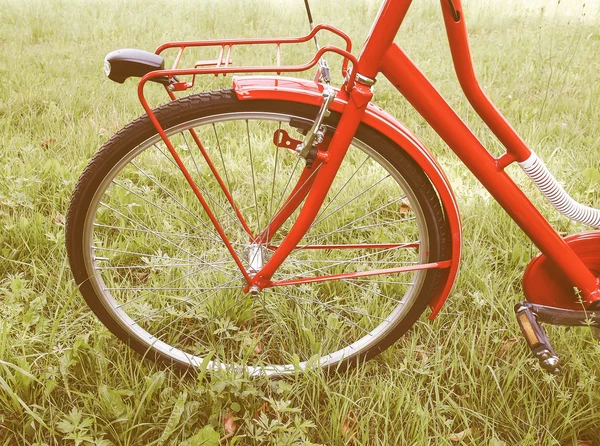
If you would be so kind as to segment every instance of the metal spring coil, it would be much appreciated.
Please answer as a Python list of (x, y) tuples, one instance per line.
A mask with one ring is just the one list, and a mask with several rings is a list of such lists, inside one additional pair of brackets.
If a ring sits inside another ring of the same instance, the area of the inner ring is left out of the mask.
[(600, 227), (600, 210), (589, 207), (575, 201), (562, 187), (536, 154), (533, 153), (526, 161), (518, 163), (528, 176), (554, 207), (562, 214), (571, 219), (584, 224), (596, 227)]

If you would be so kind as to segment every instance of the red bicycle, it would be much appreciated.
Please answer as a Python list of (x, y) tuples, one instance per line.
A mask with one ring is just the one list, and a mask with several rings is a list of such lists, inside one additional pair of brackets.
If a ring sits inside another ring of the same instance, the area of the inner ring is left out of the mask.
[[(540, 323), (600, 326), (600, 232), (586, 232), (561, 238), (504, 170), (515, 161), (562, 214), (587, 225), (600, 226), (600, 211), (573, 201), (481, 90), (474, 73), (460, 0), (440, 0), (455, 68), (467, 99), (508, 151), (498, 158), (492, 156), (394, 41), (412, 0), (385, 0), (359, 56), (354, 57), (349, 36), (329, 25), (313, 26), (307, 4), (312, 33), (300, 38), (170, 42), (150, 53), (139, 50), (120, 50), (107, 55), (104, 68), (109, 78), (118, 82), (137, 75), (139, 99), (147, 113), (118, 132), (95, 155), (76, 185), (67, 219), (67, 247), (73, 275), (92, 310), (114, 334), (141, 353), (185, 367), (216, 369), (240, 368), (250, 374), (280, 375), (314, 367), (340, 368), (376, 356), (406, 332), (429, 304), (434, 319), (451, 291), (459, 266), (461, 251), (461, 225), (457, 205), (448, 179), (428, 149), (398, 121), (370, 102), (376, 77), (381, 72), (440, 135), (541, 251), (524, 272), (523, 289), (527, 300), (516, 305), (517, 320), (532, 351), (546, 370), (558, 372), (558, 359)], [(344, 45), (319, 47), (312, 60), (302, 66), (282, 63), (291, 46), (315, 39), (324, 32), (338, 36)], [(190, 95), (177, 99), (175, 93), (193, 88), (197, 76), (229, 73), (271, 73), (263, 76), (234, 77), (232, 89)], [(273, 65), (234, 64), (234, 49), (273, 47)], [(171, 102), (152, 110), (144, 94), (148, 81), (163, 84)], [(341, 55), (342, 87), (332, 87), (324, 53)], [(280, 75), (319, 66), (314, 82)], [(184, 65), (194, 51), (213, 49), (217, 58)], [(165, 70), (165, 55), (173, 59), (172, 67)]]

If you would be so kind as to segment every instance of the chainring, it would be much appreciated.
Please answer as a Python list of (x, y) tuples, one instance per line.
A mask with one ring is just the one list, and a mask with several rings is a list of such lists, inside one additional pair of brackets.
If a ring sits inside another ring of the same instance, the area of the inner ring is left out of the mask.
[[(538, 304), (576, 310), (582, 310), (582, 305), (576, 291), (562, 272), (553, 262), (541, 252), (531, 261), (527, 267), (522, 281), (524, 294), (528, 301)], [(600, 276), (600, 231), (588, 231), (567, 236), (564, 240), (596, 277)]]

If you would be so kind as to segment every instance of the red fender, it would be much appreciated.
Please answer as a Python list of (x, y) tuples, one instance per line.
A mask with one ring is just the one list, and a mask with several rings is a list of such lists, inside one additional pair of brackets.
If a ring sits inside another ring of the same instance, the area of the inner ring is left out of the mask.
[[(364, 116), (363, 123), (383, 134), (405, 150), (417, 163), (428, 176), (439, 196), (444, 208), (451, 235), (451, 265), (446, 271), (445, 280), (441, 280), (435, 295), (430, 304), (432, 311), (430, 319), (435, 318), (449, 295), (455, 282), (459, 266), (461, 254), (461, 223), (458, 208), (454, 194), (447, 178), (440, 165), (430, 152), (408, 129), (378, 106), (370, 103)], [(310, 104), (318, 106), (322, 105), (322, 96), (323, 86), (312, 81), (293, 78), (272, 76), (233, 77), (233, 87), (239, 100), (282, 100)], [(339, 113), (343, 111), (347, 103), (347, 95), (343, 92), (339, 92), (336, 98), (329, 108)]]

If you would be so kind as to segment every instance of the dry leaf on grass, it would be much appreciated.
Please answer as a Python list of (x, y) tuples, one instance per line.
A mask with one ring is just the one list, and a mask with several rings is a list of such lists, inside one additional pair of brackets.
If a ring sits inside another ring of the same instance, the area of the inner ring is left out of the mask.
[(279, 419), (280, 417), (279, 412), (270, 406), (268, 402), (266, 402), (258, 408), (256, 412), (256, 417), (260, 416), (261, 413), (265, 413), (267, 415), (271, 414), (272, 411), (274, 414), (275, 419)]
[(424, 350), (420, 349), (415, 349), (415, 353), (418, 359), (422, 360), (423, 362), (427, 362), (429, 358), (427, 354)]
[(454, 442), (459, 442), (466, 438), (470, 436), (472, 432), (470, 428), (468, 428), (460, 432), (452, 434), (448, 437), (448, 440)]
[(356, 432), (355, 428), (357, 423), (358, 416), (358, 412), (355, 408), (348, 413), (348, 414), (341, 428), (341, 433), (343, 437), (347, 442), (347, 444), (354, 444), (354, 440)]
[(512, 347), (519, 339), (517, 338), (510, 338), (512, 339), (507, 339), (503, 341), (500, 347), (498, 356), (503, 359), (505, 358), (509, 351)]
[(402, 200), (401, 198), (401, 202), (399, 210), (400, 214), (406, 214), (410, 211), (411, 207), (410, 206), (410, 202), (407, 198), (403, 198)]
[(57, 213), (52, 219), (52, 223), (55, 224), (60, 225), (64, 225), (65, 221), (65, 217), (63, 214)]
[(53, 138), (49, 138), (51, 139), (44, 140), (41, 144), (42, 149), (47, 149), (51, 146), (55, 144), (56, 140)]
[(224, 430), (226, 435), (229, 436), (233, 435), (237, 429), (237, 425), (234, 419), (233, 415), (231, 411), (227, 411), (224, 418), (223, 423)]
[(269, 414), (271, 411), (271, 409), (268, 403), (266, 402), (265, 402), (256, 410), (256, 414), (257, 418), (261, 413)]

